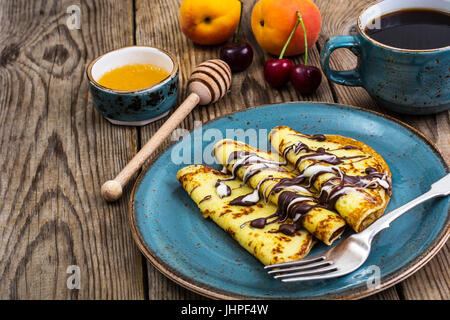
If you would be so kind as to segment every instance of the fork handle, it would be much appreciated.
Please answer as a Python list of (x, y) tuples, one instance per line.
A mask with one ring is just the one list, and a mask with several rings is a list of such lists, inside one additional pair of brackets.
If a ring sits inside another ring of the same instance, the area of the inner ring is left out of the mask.
[(426, 201), (436, 197), (448, 196), (450, 193), (450, 174), (447, 174), (446, 176), (434, 183), (429, 191), (422, 195), (409, 202), (385, 215), (380, 218), (367, 228), (359, 234), (362, 237), (369, 237), (369, 243), (373, 238), (377, 234), (382, 230), (389, 227), (392, 222), (405, 213), (411, 209), (421, 204)]

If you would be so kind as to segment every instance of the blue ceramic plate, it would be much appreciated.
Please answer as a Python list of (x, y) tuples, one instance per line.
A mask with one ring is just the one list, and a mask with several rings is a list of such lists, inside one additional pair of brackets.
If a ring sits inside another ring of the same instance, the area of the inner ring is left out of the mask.
[[(227, 129), (255, 129), (269, 132), (276, 125), (286, 125), (305, 133), (339, 134), (359, 140), (374, 148), (387, 162), (392, 172), (393, 196), (386, 211), (394, 209), (427, 191), (430, 185), (448, 172), (448, 167), (437, 149), (417, 131), (393, 119), (361, 109), (333, 104), (311, 103), (288, 103), (255, 108), (240, 112), (209, 122), (163, 152), (140, 176), (133, 191), (130, 214), (133, 233), (140, 249), (156, 268), (176, 282), (198, 293), (215, 298), (320, 299), (359, 298), (382, 290), (404, 279), (420, 268), (435, 255), (449, 237), (449, 198), (433, 200), (410, 211), (376, 236), (370, 256), (362, 267), (349, 275), (334, 279), (297, 283), (285, 283), (275, 280), (264, 272), (262, 264), (242, 248), (225, 232), (208, 219), (204, 219), (196, 205), (176, 180), (176, 173), (185, 164), (174, 164), (171, 155), (192, 144), (202, 144), (206, 149), (215, 139), (201, 134), (214, 127), (215, 136), (225, 135)], [(325, 245), (319, 243), (311, 250), (311, 255), (328, 250)], [(377, 287), (373, 279), (377, 269), (381, 274), (381, 281)], [(194, 150), (190, 156), (194, 159)]]

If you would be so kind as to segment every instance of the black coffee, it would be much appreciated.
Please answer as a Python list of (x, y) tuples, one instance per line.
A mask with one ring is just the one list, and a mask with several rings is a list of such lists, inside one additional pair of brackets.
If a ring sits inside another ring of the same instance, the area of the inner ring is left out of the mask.
[(441, 11), (424, 9), (408, 9), (390, 13), (382, 16), (379, 21), (375, 19), (365, 28), (365, 33), (373, 39), (388, 46), (405, 49), (420, 50), (432, 49), (445, 47), (450, 45), (450, 14)]

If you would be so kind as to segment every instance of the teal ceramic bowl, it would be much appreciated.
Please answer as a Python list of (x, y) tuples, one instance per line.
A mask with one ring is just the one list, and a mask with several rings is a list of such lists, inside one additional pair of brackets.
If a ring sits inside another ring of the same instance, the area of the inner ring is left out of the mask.
[[(118, 125), (141, 126), (150, 123), (166, 116), (177, 100), (178, 94), (178, 76), (179, 70), (178, 63), (172, 54), (161, 49), (149, 46), (130, 46), (109, 52), (97, 58), (89, 64), (87, 71), (87, 76), (89, 80), (90, 90), (94, 105), (98, 112), (104, 117), (112, 123)], [(101, 85), (97, 82), (105, 73), (113, 69), (132, 64), (147, 64), (149, 63), (161, 67), (169, 72), (169, 76), (161, 82), (153, 86), (138, 90), (112, 90)]]
[[(448, 167), (437, 149), (422, 135), (415, 130), (397, 121), (366, 110), (334, 104), (308, 103), (288, 103), (255, 108), (231, 114), (203, 125), (165, 151), (143, 171), (135, 186), (130, 205), (130, 216), (133, 234), (140, 249), (153, 265), (171, 279), (195, 292), (214, 298), (275, 299), (337, 299), (360, 298), (377, 292), (403, 280), (419, 269), (436, 254), (448, 239), (450, 230), (449, 197), (431, 200), (413, 209), (392, 223), (390, 227), (382, 231), (375, 237), (371, 253), (366, 262), (357, 270), (350, 274), (338, 278), (295, 283), (285, 283), (274, 279), (265, 272), (262, 264), (212, 221), (203, 218), (198, 208), (176, 179), (177, 171), (190, 163), (178, 163), (177, 155), (185, 151), (184, 159), (201, 163), (206, 161), (195, 157), (201, 147), (204, 155), (211, 153), (210, 146), (225, 136), (231, 129), (256, 130), (259, 134), (259, 147), (263, 148), (264, 136), (276, 125), (286, 125), (309, 134), (338, 134), (357, 139), (374, 148), (387, 161), (392, 173), (393, 195), (386, 212), (396, 208), (426, 192), (432, 183), (446, 175)], [(317, 243), (311, 251), (310, 256), (329, 250), (325, 244)], [(379, 284), (373, 283), (375, 267), (379, 267)], [(346, 238), (353, 231), (347, 230), (342, 239)]]

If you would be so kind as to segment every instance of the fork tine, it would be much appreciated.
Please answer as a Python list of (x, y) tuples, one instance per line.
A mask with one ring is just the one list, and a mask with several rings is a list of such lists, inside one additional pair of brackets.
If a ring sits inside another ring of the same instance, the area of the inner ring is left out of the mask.
[(264, 269), (271, 269), (275, 268), (288, 267), (300, 265), (305, 265), (309, 263), (316, 262), (320, 261), (325, 259), (325, 256), (321, 255), (319, 255), (306, 259), (298, 260), (287, 262), (270, 265), (265, 266)]
[(288, 278), (281, 279), (282, 282), (290, 283), (291, 282), (297, 282), (315, 280), (321, 280), (338, 277), (343, 275), (342, 273), (337, 270), (324, 274), (313, 275), (307, 276), (303, 276)]
[(274, 276), (275, 279), (285, 278), (297, 276), (302, 277), (302, 276), (315, 275), (313, 274), (328, 272), (337, 271), (337, 268), (334, 266), (329, 266), (325, 267), (319, 268), (316, 269), (303, 271), (285, 274), (279, 275)]
[(326, 260), (324, 261), (320, 261), (315, 263), (311, 263), (304, 265), (291, 267), (278, 269), (269, 270), (268, 273), (269, 274), (277, 273), (281, 273), (299, 270), (302, 270), (316, 267), (320, 267), (330, 265), (334, 263), (331, 261)]

